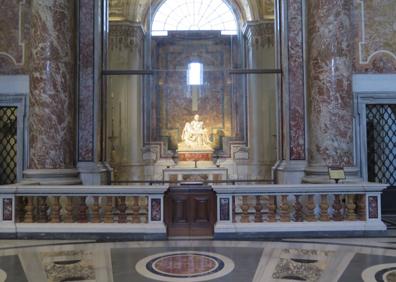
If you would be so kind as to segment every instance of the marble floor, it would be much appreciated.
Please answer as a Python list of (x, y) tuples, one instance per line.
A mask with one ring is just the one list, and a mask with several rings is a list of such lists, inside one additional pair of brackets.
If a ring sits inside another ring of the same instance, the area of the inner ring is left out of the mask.
[(127, 242), (114, 242), (39, 240), (0, 240), (0, 281), (22, 282), (26, 281), (33, 282), (49, 281), (53, 282), (80, 281), (90, 282), (94, 281), (113, 282), (184, 281), (182, 282), (209, 281), (245, 282), (252, 281), (278, 282), (305, 281), (339, 281), (343, 282), (366, 281), (396, 281), (396, 236), (377, 238), (313, 239), (289, 239), (273, 241), (206, 241), (190, 240)]

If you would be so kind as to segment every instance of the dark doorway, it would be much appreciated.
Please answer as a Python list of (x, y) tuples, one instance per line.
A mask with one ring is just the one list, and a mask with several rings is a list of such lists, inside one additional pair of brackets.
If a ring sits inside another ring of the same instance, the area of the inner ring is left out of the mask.
[(213, 236), (214, 226), (216, 219), (216, 198), (215, 193), (211, 187), (200, 185), (180, 185), (182, 186), (170, 187), (165, 196), (165, 221), (167, 228), (167, 233), (169, 237), (184, 236), (188, 237), (193, 236)]
[(0, 185), (11, 184), (16, 183), (17, 179), (17, 107), (9, 106), (2, 106), (0, 109)]
[(367, 149), (367, 169), (368, 181), (373, 182), (386, 183), (390, 185), (382, 194), (382, 213), (387, 214), (396, 214), (396, 129), (396, 104), (368, 104), (366, 108)]

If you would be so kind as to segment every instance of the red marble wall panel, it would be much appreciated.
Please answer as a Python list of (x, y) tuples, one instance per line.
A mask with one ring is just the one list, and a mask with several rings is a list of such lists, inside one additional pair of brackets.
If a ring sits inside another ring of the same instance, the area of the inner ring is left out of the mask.
[(15, 0), (11, 1), (1, 1), (0, 4), (0, 74), (14, 74), (27, 73), (29, 70), (28, 59), (29, 55), (27, 52), (29, 44), (30, 22), (31, 16), (30, 5), (30, 1), (22, 0)]
[(72, 168), (74, 164), (74, 155), (75, 151), (74, 144), (74, 99), (75, 91), (74, 87), (75, 53), (75, 47), (74, 3), (67, 0), (59, 1), (34, 0), (32, 4), (32, 26), (31, 43), (32, 49), (31, 85), (29, 120), (29, 168), (36, 169), (43, 169)]
[(79, 88), (78, 111), (78, 161), (92, 161), (94, 158), (94, 104), (95, 100), (94, 85), (94, 57), (95, 53), (94, 38), (94, 22), (95, 0), (79, 0), (80, 7), (79, 14), (79, 67)]
[(351, 4), (350, 0), (336, 0), (332, 1), (322, 0), (308, 0), (308, 69), (308, 93), (309, 155), (310, 166), (353, 166), (353, 99), (351, 82), (352, 78), (352, 57), (351, 26), (350, 22)]
[(305, 113), (304, 90), (304, 69), (303, 46), (303, 29), (302, 0), (288, 0), (288, 44), (289, 94), (289, 132), (290, 160), (305, 160)]
[(379, 1), (373, 0), (354, 0), (353, 15), (354, 37), (354, 72), (359, 73), (396, 73), (396, 0), (383, 0)]

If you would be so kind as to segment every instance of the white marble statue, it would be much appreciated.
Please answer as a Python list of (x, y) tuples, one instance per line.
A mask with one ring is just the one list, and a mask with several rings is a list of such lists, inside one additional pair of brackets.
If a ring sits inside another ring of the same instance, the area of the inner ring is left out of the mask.
[(181, 138), (182, 138), (183, 142), (178, 145), (178, 150), (213, 150), (211, 146), (212, 142), (210, 141), (208, 132), (206, 128), (204, 128), (203, 121), (198, 120), (200, 115), (196, 114), (192, 122), (187, 122), (184, 127)]

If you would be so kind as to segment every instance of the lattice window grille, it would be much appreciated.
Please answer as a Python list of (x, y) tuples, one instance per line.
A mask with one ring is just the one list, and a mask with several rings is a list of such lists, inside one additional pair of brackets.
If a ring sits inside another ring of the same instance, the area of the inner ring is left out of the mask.
[(8, 106), (4, 107), (0, 107), (0, 185), (9, 184), (14, 184), (17, 180), (17, 107), (11, 107)]
[(381, 104), (373, 104), (371, 105), (367, 105), (366, 109), (367, 143), (367, 158), (368, 180), (375, 182), (386, 183), (392, 186), (396, 186), (396, 104), (389, 105)]

